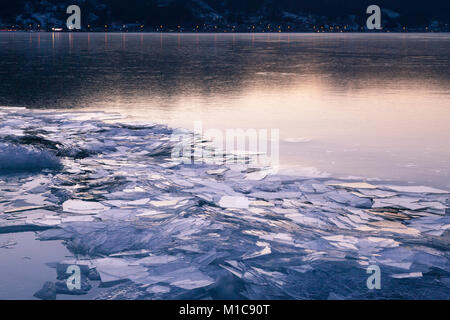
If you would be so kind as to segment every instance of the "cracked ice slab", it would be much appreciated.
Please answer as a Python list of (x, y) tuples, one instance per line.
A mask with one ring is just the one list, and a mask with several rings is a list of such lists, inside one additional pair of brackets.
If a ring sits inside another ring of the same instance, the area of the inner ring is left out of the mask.
[(68, 200), (62, 204), (64, 213), (65, 212), (67, 212), (81, 214), (96, 214), (101, 212), (107, 209), (107, 207), (106, 207), (100, 203), (96, 202), (92, 202), (79, 200)]

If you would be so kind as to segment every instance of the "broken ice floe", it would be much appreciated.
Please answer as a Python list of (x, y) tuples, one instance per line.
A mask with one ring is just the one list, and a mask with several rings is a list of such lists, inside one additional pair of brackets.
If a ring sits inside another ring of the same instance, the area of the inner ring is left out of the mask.
[(60, 163), (56, 156), (53, 153), (46, 150), (41, 150), (30, 146), (11, 144), (13, 143), (6, 143), (0, 142), (0, 174), (4, 174), (18, 172), (29, 172), (38, 171), (44, 169), (55, 169), (60, 167)]
[[(361, 298), (372, 297), (365, 286), (367, 265), (378, 264), (385, 275), (383, 283), (386, 289), (378, 293), (379, 297), (425, 298), (445, 298), (450, 273), (449, 254), (450, 241), (449, 192), (435, 188), (416, 186), (394, 186), (357, 181), (335, 180), (326, 177), (304, 178), (270, 174), (270, 170), (248, 164), (184, 164), (169, 157), (176, 142), (171, 140), (172, 129), (157, 124), (135, 125), (100, 121), (109, 117), (105, 114), (36, 112), (6, 109), (0, 115), (0, 145), (11, 154), (18, 158), (23, 150), (24, 164), (30, 160), (31, 168), (21, 164), (18, 175), (13, 167), (0, 173), (0, 233), (40, 231), (40, 240), (64, 240), (69, 250), (81, 259), (74, 261), (60, 261), (56, 268), (60, 279), (64, 275), (60, 272), (70, 263), (83, 266), (83, 294), (90, 289), (89, 282), (99, 280), (107, 289), (102, 297), (113, 298), (322, 298), (336, 297)], [(68, 293), (58, 283), (45, 285), (40, 295), (53, 298), (53, 294)], [(412, 281), (421, 281), (427, 285), (417, 286), (413, 292), (406, 287)], [(2, 243), (3, 248), (14, 248), (13, 243)]]
[(96, 202), (77, 200), (67, 200), (62, 204), (63, 210), (64, 212), (68, 212), (82, 214), (94, 214), (99, 213), (107, 209), (107, 207), (106, 207), (100, 203)]

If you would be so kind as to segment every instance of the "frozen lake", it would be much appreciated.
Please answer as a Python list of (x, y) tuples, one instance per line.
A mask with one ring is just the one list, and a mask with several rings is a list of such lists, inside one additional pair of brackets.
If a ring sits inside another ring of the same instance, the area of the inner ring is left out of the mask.
[(195, 121), (202, 121), (203, 128), (263, 128), (280, 130), (281, 166), (286, 173), (327, 173), (337, 177), (362, 177), (433, 186), (450, 189), (450, 105), (450, 36), (446, 34), (236, 34), (102, 34), (0, 33), (0, 105), (45, 109), (79, 108), (90, 110), (117, 111), (135, 120), (156, 122), (192, 129)]

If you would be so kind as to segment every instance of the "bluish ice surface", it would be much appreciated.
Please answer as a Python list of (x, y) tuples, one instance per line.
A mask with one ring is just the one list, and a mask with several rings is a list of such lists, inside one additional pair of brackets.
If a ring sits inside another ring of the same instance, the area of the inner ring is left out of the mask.
[[(74, 264), (82, 266), (86, 294), (99, 279), (102, 290), (94, 297), (101, 299), (417, 299), (449, 298), (450, 276), (449, 250), (450, 240), (449, 191), (423, 186), (402, 186), (362, 181), (275, 175), (249, 161), (243, 163), (187, 164), (170, 156), (178, 142), (171, 139), (172, 129), (158, 124), (129, 124), (118, 121), (118, 115), (101, 113), (37, 112), (24, 109), (1, 109), (0, 114), (0, 130), (1, 168), (8, 168), (0, 174), (0, 233), (5, 234), (36, 230), (40, 242), (61, 240), (72, 255), (49, 265), (56, 269), (55, 277), (46, 280), (57, 283), (64, 280), (65, 267)], [(378, 265), (381, 271), (381, 289), (372, 291), (367, 288), (367, 267)], [(15, 243), (0, 243), (1, 259), (14, 249)], [(198, 148), (206, 147), (208, 142), (192, 135), (192, 143)]]

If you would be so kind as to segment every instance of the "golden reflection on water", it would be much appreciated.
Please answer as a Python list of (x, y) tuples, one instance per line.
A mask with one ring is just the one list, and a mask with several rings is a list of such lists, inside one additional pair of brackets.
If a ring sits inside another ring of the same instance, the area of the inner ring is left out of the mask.
[[(295, 167), (310, 166), (335, 174), (390, 179), (448, 186), (447, 179), (436, 183), (438, 176), (447, 176), (450, 165), (450, 114), (448, 94), (440, 88), (428, 87), (416, 81), (403, 80), (380, 87), (338, 90), (318, 75), (307, 80), (296, 81), (293, 75), (290, 86), (277, 86), (270, 83), (243, 88), (239, 94), (232, 96), (190, 95), (185, 93), (171, 97), (169, 102), (163, 100), (134, 97), (131, 107), (128, 98), (118, 97), (103, 110), (119, 112), (130, 120), (166, 123), (173, 127), (182, 127), (192, 129), (195, 121), (202, 121), (204, 129), (215, 128), (223, 129), (232, 128), (280, 128), (281, 148), (281, 166), (292, 169), (288, 172), (295, 172)], [(283, 139), (301, 138), (310, 143), (293, 143), (283, 144)], [(97, 110), (103, 108), (99, 105), (92, 108)]]
[[(0, 88), (0, 92), (11, 100), (20, 98), (19, 106), (49, 107), (112, 111), (119, 112), (130, 120), (166, 123), (171, 126), (193, 129), (194, 121), (203, 121), (203, 129), (252, 128), (280, 129), (281, 143), (281, 166), (294, 171), (302, 167), (314, 167), (338, 176), (361, 176), (414, 182), (450, 188), (450, 75), (450, 36), (444, 34), (372, 35), (362, 34), (317, 35), (305, 34), (258, 34), (236, 35), (200, 34), (93, 34), (50, 34), (41, 36), (41, 48), (34, 61), (27, 55), (25, 61), (36, 64), (47, 63), (54, 72), (51, 78), (39, 78), (39, 73), (24, 73), (20, 81), (29, 94), (16, 96), (14, 91)], [(10, 63), (17, 63), (16, 57), (21, 40), (17, 38), (0, 38), (0, 43), (10, 41)], [(26, 38), (27, 50), (33, 52), (36, 41)], [(47, 45), (52, 52), (52, 59), (45, 58)], [(35, 83), (50, 84), (45, 88), (36, 89)]]

